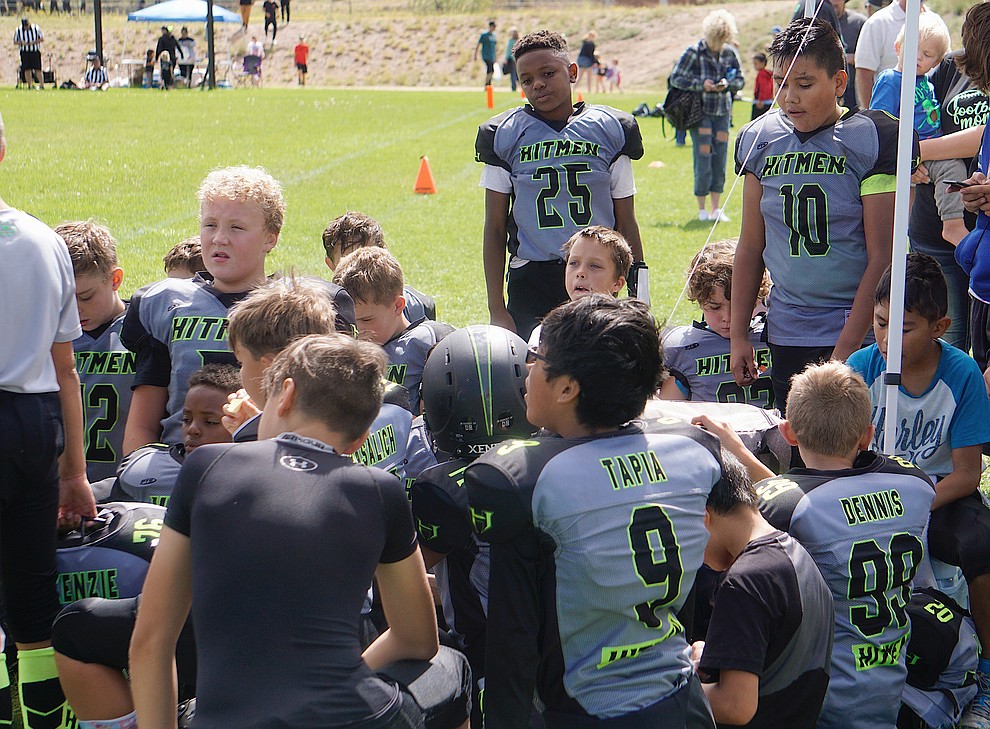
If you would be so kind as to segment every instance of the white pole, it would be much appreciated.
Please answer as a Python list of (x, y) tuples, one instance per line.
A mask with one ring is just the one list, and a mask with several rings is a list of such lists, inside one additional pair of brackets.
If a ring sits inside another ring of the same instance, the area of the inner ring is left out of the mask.
[(816, 4), (816, 0), (805, 0), (804, 15), (805, 18), (814, 17), (815, 15)]
[(902, 338), (908, 221), (910, 210), (910, 183), (912, 156), (914, 99), (916, 81), (915, 68), (917, 55), (920, 0), (907, 0), (903, 49), (904, 71), (902, 75), (896, 177), (896, 189), (888, 333), (883, 450), (888, 455), (894, 454), (898, 427), (897, 403), (901, 372)]

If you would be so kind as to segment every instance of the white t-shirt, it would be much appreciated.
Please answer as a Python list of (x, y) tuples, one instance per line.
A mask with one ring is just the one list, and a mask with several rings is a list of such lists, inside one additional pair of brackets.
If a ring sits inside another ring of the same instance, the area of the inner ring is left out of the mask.
[(59, 387), (51, 355), (52, 344), (56, 342), (71, 342), (82, 334), (75, 296), (75, 282), (71, 260), (65, 242), (41, 221), (15, 209), (0, 210), (0, 342), (0, 390), (18, 393), (42, 393), (57, 392)]
[(893, 68), (897, 65), (898, 58), (894, 46), (897, 37), (905, 23), (906, 17), (905, 10), (895, 1), (868, 18), (862, 28), (855, 54), (855, 68), (873, 71), (877, 74), (885, 70)]

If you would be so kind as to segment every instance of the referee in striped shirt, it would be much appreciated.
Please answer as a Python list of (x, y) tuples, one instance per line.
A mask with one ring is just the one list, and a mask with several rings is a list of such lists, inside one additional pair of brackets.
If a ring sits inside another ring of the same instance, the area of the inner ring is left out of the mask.
[(109, 79), (106, 68), (102, 64), (99, 55), (95, 55), (91, 58), (93, 66), (86, 73), (83, 80), (84, 87), (87, 89), (98, 90), (103, 90), (107, 88)]
[(30, 84), (32, 77), (40, 89), (44, 89), (40, 45), (44, 39), (44, 35), (37, 25), (29, 22), (28, 18), (22, 18), (20, 27), (14, 32), (13, 42), (20, 47), (21, 70), (24, 81)]

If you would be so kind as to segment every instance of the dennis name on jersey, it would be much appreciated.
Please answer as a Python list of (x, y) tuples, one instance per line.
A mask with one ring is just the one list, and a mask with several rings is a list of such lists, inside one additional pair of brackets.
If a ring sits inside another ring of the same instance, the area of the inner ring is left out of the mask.
[(897, 490), (890, 490), (842, 498), (838, 499), (849, 527), (864, 523), (876, 522), (899, 517), (905, 514), (900, 495)]

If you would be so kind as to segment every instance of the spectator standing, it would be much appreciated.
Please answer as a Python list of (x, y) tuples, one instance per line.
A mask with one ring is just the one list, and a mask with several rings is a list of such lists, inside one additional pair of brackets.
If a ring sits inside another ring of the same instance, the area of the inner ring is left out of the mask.
[(867, 19), (866, 15), (846, 9), (847, 0), (831, 0), (841, 31), (841, 36), (846, 54), (846, 69), (849, 78), (843, 100), (843, 105), (847, 108), (853, 108), (857, 104), (855, 77), (856, 75), (855, 54), (861, 30)]
[(167, 52), (170, 60), (169, 65), (170, 76), (172, 76), (178, 60), (179, 55), (181, 55), (182, 51), (169, 26), (161, 26), (161, 34), (156, 45), (155, 56), (157, 60), (161, 61), (163, 53)]
[(772, 75), (766, 67), (767, 63), (766, 53), (756, 53), (753, 57), (754, 68), (756, 75), (754, 83), (753, 105), (751, 121), (765, 113), (772, 105), (774, 97), (774, 92)]
[(264, 32), (267, 38), (269, 27), (272, 29), (272, 46), (276, 45), (278, 11), (278, 6), (274, 0), (265, 0), (263, 6), (265, 18), (264, 28)]
[(290, 22), (291, 11), (290, 4), (290, 0), (281, 0), (280, 5), (281, 18), (286, 25)]
[[(859, 108), (869, 108), (876, 76), (881, 72), (896, 66), (898, 60), (894, 45), (897, 37), (904, 25), (906, 17), (906, 0), (897, 0), (868, 18), (861, 28), (854, 59), (856, 70), (856, 90)], [(931, 12), (926, 6), (923, 0), (921, 4), (921, 12)]]
[(19, 28), (14, 32), (13, 41), (20, 49), (20, 63), (22, 77), (25, 83), (30, 84), (32, 77), (40, 90), (44, 88), (44, 83), (42, 70), (40, 46), (44, 39), (44, 34), (38, 26), (24, 17)]
[(306, 80), (306, 76), (308, 72), (308, 61), (309, 47), (304, 36), (300, 36), (299, 41), (294, 49), (294, 60), (297, 71), (299, 85), (305, 85)]
[(242, 20), (242, 27), (244, 32), (246, 33), (248, 29), (251, 12), (254, 0), (239, 0), (239, 9)]
[(195, 39), (188, 35), (188, 27), (182, 27), (180, 33), (180, 38), (176, 41), (181, 52), (183, 62), (179, 64), (180, 75), (186, 80), (187, 85), (191, 88), (192, 82), (192, 73), (196, 63), (196, 59)]
[[(720, 196), (724, 187), (729, 128), (734, 94), (742, 88), (745, 80), (742, 72), (740, 59), (734, 45), (738, 32), (734, 18), (727, 10), (715, 10), (706, 17), (702, 26), (703, 38), (694, 45), (689, 46), (678, 61), (670, 78), (671, 85), (682, 90), (702, 93), (703, 116), (699, 126), (690, 130), (693, 147), (694, 171), (694, 194), (697, 199), (699, 220), (729, 221), (720, 208)], [(711, 213), (706, 208), (706, 198), (711, 195)]]
[[(9, 314), (0, 319), (0, 426), (5, 444), (0, 451), (0, 483), (4, 528), (0, 545), (3, 561), (2, 595), (6, 610), (6, 625), (18, 649), (18, 682), (24, 726), (32, 726), (40, 714), (51, 727), (68, 726), (64, 699), (58, 682), (50, 640), (52, 623), (59, 607), (55, 576), (56, 528), (60, 516), (73, 520), (95, 516), (94, 498), (87, 479), (83, 443), (83, 423), (80, 382), (76, 372), (72, 341), (82, 334), (76, 303), (72, 264), (65, 243), (39, 220), (0, 201), (0, 221), (5, 232), (0, 241), (4, 264), (0, 268), (0, 310)], [(5, 659), (0, 653), (0, 723), (11, 724), (10, 686)], [(33, 302), (31, 318), (13, 315), (28, 302)], [(0, 161), (5, 153), (3, 126), (0, 120)]]
[(474, 59), (477, 60), (479, 48), (481, 51), (481, 57), (486, 69), (485, 87), (491, 85), (496, 58), (497, 40), (495, 32), (496, 24), (494, 20), (488, 22), (488, 30), (480, 35), (474, 53)]
[(595, 42), (596, 36), (596, 32), (592, 30), (587, 33), (582, 42), (577, 59), (578, 71), (578, 84), (583, 76), (587, 76), (587, 89), (590, 94), (591, 91), (591, 81), (593, 74), (593, 69), (596, 63), (596, 46)]
[(509, 35), (504, 58), (503, 75), (509, 76), (511, 85), (511, 90), (516, 92), (518, 83), (518, 77), (513, 50), (516, 42), (519, 38), (519, 31), (515, 26), (509, 29)]

